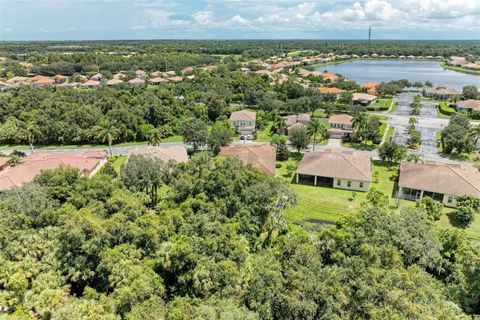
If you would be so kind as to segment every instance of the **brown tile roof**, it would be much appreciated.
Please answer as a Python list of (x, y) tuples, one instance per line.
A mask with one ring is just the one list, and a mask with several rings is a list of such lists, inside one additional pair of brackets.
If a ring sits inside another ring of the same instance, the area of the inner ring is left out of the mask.
[(337, 115), (333, 115), (330, 117), (328, 122), (331, 123), (347, 124), (350, 125), (352, 124), (353, 117), (349, 115), (345, 114), (339, 114)]
[(359, 101), (364, 100), (369, 101), (373, 101), (378, 98), (377, 97), (377, 96), (369, 94), (363, 93), (353, 93), (352, 100), (355, 101)]
[(454, 88), (450, 88), (442, 85), (443, 86), (441, 86), (430, 88), (427, 89), (426, 92), (431, 94), (446, 95), (461, 95), (461, 93), (455, 89)]
[(361, 87), (365, 89), (370, 89), (375, 88), (380, 84), (376, 82), (368, 82), (361, 85)]
[(187, 162), (188, 160), (187, 150), (185, 146), (177, 146), (159, 147), (153, 146), (141, 147), (135, 148), (129, 151), (129, 155), (142, 155), (146, 157), (156, 158), (166, 162), (169, 160), (173, 160), (179, 163)]
[(141, 84), (145, 83), (145, 80), (139, 78), (136, 78), (129, 80), (128, 83), (133, 84)]
[(241, 120), (250, 121), (255, 121), (256, 119), (256, 113), (251, 111), (245, 110), (239, 110), (241, 111), (236, 111), (231, 113), (230, 117), (230, 121), (243, 121)]
[(15, 76), (5, 81), (5, 83), (10, 84), (12, 84), (20, 82), (24, 82), (30, 79), (28, 77), (16, 76)]
[(319, 92), (323, 94), (336, 94), (344, 92), (344, 91), (338, 88), (334, 88), (322, 87), (323, 88), (319, 88)]
[(173, 82), (179, 82), (183, 81), (183, 78), (180, 76), (173, 76), (169, 78), (168, 77), (168, 81)]
[(168, 82), (168, 80), (160, 77), (156, 77), (151, 79), (150, 78), (150, 83), (156, 84), (160, 83), (164, 83)]
[(323, 79), (323, 80), (327, 81), (325, 80), (336, 81), (338, 78), (338, 76), (334, 74), (330, 73), (322, 73), (321, 76)]
[(49, 77), (43, 76), (36, 76), (31, 79), (31, 80), (33, 84), (42, 85), (50, 85), (55, 83), (55, 80)]
[(360, 181), (371, 181), (371, 161), (368, 153), (356, 151), (342, 151), (330, 149), (323, 152), (310, 152), (305, 154), (297, 169), (297, 173), (301, 174), (344, 179), (348, 179)]
[(109, 86), (115, 85), (123, 83), (123, 81), (117, 78), (112, 79), (108, 80), (106, 84)]
[(478, 111), (480, 111), (480, 100), (475, 100), (472, 99), (468, 100), (458, 101), (457, 104), (458, 107), (466, 109), (470, 109)]
[(39, 152), (26, 157), (15, 167), (9, 167), (1, 171), (0, 172), (0, 191), (2, 191), (21, 186), (31, 181), (44, 170), (53, 169), (63, 166), (70, 166), (79, 169), (82, 174), (89, 175), (100, 163), (106, 156), (106, 152), (98, 152), (92, 151), (81, 154), (67, 153), (55, 153)]
[(99, 86), (100, 84), (100, 82), (95, 80), (90, 80), (92, 79), (88, 80), (81, 85), (87, 87), (95, 86)]
[(464, 195), (468, 194), (478, 197), (480, 196), (480, 173), (478, 169), (472, 166), (465, 165), (447, 164), (434, 162), (418, 163), (403, 162), (400, 166), (399, 186), (402, 187), (452, 195)]
[(298, 114), (286, 116), (282, 117), (285, 119), (285, 123), (287, 127), (297, 123), (297, 122), (305, 124), (307, 124), (310, 122), (310, 118), (311, 118), (310, 114), (304, 114)]
[(93, 80), (98, 81), (103, 78), (102, 74), (98, 73), (95, 74), (89, 79)]
[(259, 170), (271, 176), (275, 176), (276, 164), (276, 148), (273, 146), (268, 144), (254, 145), (243, 144), (243, 145), (228, 146), (222, 148), (219, 154), (221, 156), (232, 156), (236, 157), (246, 165), (250, 165)]

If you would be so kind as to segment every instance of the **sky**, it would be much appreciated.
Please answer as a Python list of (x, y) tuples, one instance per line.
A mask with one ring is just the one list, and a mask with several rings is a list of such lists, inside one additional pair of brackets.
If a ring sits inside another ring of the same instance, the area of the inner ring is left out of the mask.
[(480, 0), (315, 0), (127, 0), (0, 0), (0, 40), (79, 40), (132, 39), (366, 39), (370, 25), (373, 39), (469, 39), (480, 40)]

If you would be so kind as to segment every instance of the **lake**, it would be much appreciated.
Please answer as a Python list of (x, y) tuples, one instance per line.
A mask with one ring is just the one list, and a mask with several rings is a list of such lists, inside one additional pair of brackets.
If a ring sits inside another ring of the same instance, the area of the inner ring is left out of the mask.
[(480, 88), (480, 76), (458, 72), (442, 68), (440, 62), (432, 61), (416, 61), (394, 60), (356, 60), (333, 65), (322, 66), (314, 69), (321, 72), (328, 69), (328, 72), (341, 74), (361, 84), (369, 81), (382, 82), (387, 82), (393, 80), (407, 79), (411, 82), (419, 81), (424, 82), (428, 80), (435, 85), (443, 84), (460, 90), (467, 85), (474, 85)]

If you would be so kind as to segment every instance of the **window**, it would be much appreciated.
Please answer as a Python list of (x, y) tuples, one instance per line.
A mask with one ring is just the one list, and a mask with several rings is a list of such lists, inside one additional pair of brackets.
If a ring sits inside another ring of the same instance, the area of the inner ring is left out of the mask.
[(351, 187), (351, 181), (347, 181), (347, 187)]
[(447, 202), (450, 204), (453, 202), (453, 196), (448, 196)]
[(337, 180), (337, 186), (340, 186), (341, 184), (341, 180)]
[(360, 182), (359, 185), (360, 188), (363, 188), (364, 187), (364, 183), (362, 182)]

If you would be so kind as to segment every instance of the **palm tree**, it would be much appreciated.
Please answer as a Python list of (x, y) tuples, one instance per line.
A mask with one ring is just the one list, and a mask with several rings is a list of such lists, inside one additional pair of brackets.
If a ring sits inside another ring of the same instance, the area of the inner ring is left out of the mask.
[(116, 128), (113, 122), (109, 120), (104, 119), (101, 123), (99, 127), (98, 136), (103, 142), (107, 141), (109, 148), (110, 156), (112, 156), (112, 144), (115, 139), (117, 139), (120, 132), (118, 128)]
[(475, 145), (478, 145), (478, 143), (480, 139), (480, 125), (474, 125), (476, 126), (472, 126), (470, 130), (471, 130), (471, 134), (472, 136), (475, 140)]
[(308, 132), (311, 138), (313, 135), (313, 151), (315, 151), (315, 148), (317, 139), (317, 135), (320, 134), (321, 140), (323, 140), (326, 134), (326, 129), (318, 119), (314, 119), (309, 123), (308, 128)]
[(27, 141), (29, 144), (31, 152), (33, 153), (33, 145), (37, 138), (41, 136), (41, 133), (38, 127), (35, 122), (32, 121), (25, 124), (23, 124), (23, 132)]
[(418, 119), (416, 118), (411, 117), (410, 119), (409, 117), (409, 124), (417, 124), (418, 123)]
[(359, 137), (362, 143), (363, 143), (365, 139), (364, 138), (365, 128), (367, 127), (368, 119), (365, 113), (359, 112), (360, 113), (356, 113), (353, 117), (352, 124), (355, 130), (355, 134)]
[(161, 142), (162, 137), (163, 139), (163, 135), (161, 131), (157, 128), (154, 128), (148, 131), (148, 133), (147, 138), (148, 136), (148, 144), (154, 146), (158, 146)]
[(429, 88), (433, 87), (433, 83), (430, 81), (425, 81), (424, 86), (425, 84), (425, 87)]
[(285, 118), (284, 118), (280, 116), (276, 116), (274, 120), (273, 127), (275, 130), (277, 134), (283, 134), (286, 128), (286, 123)]

